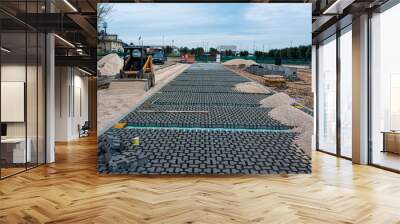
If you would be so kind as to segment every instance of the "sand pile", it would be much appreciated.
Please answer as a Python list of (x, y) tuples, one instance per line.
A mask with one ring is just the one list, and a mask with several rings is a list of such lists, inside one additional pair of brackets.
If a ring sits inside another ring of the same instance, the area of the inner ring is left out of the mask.
[(103, 76), (113, 76), (119, 73), (123, 66), (123, 59), (122, 59), (116, 54), (109, 54), (105, 56), (102, 59), (98, 61), (97, 66), (98, 71), (100, 71), (100, 75)]
[(243, 65), (247, 67), (248, 66), (255, 64), (257, 64), (256, 62), (252, 60), (238, 59), (234, 59), (227, 61), (223, 63), (223, 65), (236, 66), (238, 66)]
[(282, 105), (275, 108), (270, 111), (269, 114), (273, 119), (277, 120), (286, 125), (295, 126), (295, 131), (298, 131), (300, 134), (294, 143), (298, 145), (301, 149), (309, 155), (311, 155), (312, 140), (313, 126), (313, 117), (302, 111), (290, 105)]
[(284, 93), (277, 93), (264, 99), (260, 101), (261, 107), (269, 108), (273, 108), (278, 107), (284, 105), (289, 105), (295, 102), (290, 96)]
[(259, 93), (268, 94), (271, 92), (266, 87), (258, 83), (252, 82), (247, 82), (243, 83), (239, 83), (235, 85), (234, 89), (240, 92), (249, 93)]

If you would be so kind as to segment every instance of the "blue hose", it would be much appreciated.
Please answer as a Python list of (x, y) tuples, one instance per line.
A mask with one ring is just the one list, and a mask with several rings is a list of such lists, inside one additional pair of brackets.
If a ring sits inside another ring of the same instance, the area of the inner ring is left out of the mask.
[(158, 129), (167, 130), (177, 130), (196, 131), (221, 131), (240, 132), (269, 132), (286, 133), (290, 133), (294, 132), (294, 131), (290, 129), (284, 130), (264, 129), (253, 129), (233, 128), (203, 128), (195, 127), (197, 128), (177, 127), (153, 127), (145, 126), (147, 127), (137, 126), (128, 125), (123, 129), (151, 129), (160, 130)]

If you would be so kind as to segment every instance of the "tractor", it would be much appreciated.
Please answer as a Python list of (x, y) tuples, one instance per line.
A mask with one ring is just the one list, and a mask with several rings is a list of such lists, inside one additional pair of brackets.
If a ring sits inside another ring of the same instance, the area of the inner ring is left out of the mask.
[(149, 52), (149, 48), (142, 46), (133, 46), (132, 45), (124, 47), (124, 63), (123, 68), (120, 72), (120, 76), (119, 77), (121, 80), (126, 79), (134, 79), (147, 80), (147, 88), (152, 88), (155, 84), (155, 78), (152, 59), (151, 53)]

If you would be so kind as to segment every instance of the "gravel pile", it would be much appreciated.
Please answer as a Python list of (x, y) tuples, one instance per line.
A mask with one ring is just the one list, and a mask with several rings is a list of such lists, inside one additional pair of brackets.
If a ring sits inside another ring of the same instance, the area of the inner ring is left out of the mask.
[(99, 60), (97, 64), (97, 68), (100, 73), (101, 76), (113, 76), (119, 73), (123, 66), (123, 59), (122, 59), (116, 54), (108, 54)]
[(254, 64), (258, 64), (256, 62), (252, 60), (238, 59), (234, 59), (227, 61), (223, 63), (223, 65), (236, 66), (245, 65), (246, 67)]
[(288, 95), (284, 93), (277, 93), (264, 99), (260, 101), (261, 107), (272, 108), (278, 107), (284, 105), (290, 105), (296, 101), (293, 99)]
[(247, 93), (256, 93), (267, 94), (271, 93), (267, 88), (262, 85), (258, 83), (252, 82), (246, 82), (244, 83), (240, 83), (235, 85), (234, 89), (237, 91)]
[(274, 119), (286, 125), (291, 126), (296, 126), (295, 130), (300, 133), (299, 137), (293, 142), (298, 145), (303, 151), (309, 155), (311, 155), (311, 145), (313, 129), (313, 117), (302, 111), (290, 105), (283, 105), (273, 109), (269, 112), (269, 116)]

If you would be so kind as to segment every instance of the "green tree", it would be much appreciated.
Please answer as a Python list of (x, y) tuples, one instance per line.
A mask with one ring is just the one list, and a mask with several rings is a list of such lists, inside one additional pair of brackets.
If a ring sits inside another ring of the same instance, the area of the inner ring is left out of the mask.
[(254, 54), (256, 58), (262, 58), (264, 56), (264, 52), (259, 51), (255, 51)]
[(305, 54), (305, 59), (310, 60), (311, 60), (311, 53), (312, 49), (311, 51), (311, 46), (308, 46), (306, 51)]
[(232, 50), (225, 50), (224, 55), (227, 56), (233, 56), (233, 54)]
[(189, 48), (187, 47), (181, 47), (180, 50), (181, 55), (184, 55), (189, 53)]
[(164, 49), (165, 54), (168, 55), (172, 53), (173, 49), (171, 46), (166, 46)]
[(245, 57), (249, 55), (249, 52), (245, 50), (246, 51), (240, 51), (239, 54), (240, 56)]
[(200, 56), (204, 55), (204, 49), (201, 47), (197, 47), (195, 50), (195, 54), (196, 56)]
[(219, 51), (215, 48), (210, 48), (209, 51), (210, 55), (215, 56), (218, 52)]

